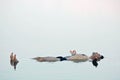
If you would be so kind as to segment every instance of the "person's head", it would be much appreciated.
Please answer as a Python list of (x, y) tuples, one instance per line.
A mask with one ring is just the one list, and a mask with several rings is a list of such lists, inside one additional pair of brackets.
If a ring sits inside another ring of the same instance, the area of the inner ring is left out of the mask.
[(96, 59), (100, 58), (100, 54), (96, 53), (98, 52), (93, 52), (90, 58), (93, 60)]
[(104, 57), (103, 55), (99, 55), (101, 56), (96, 60), (99, 61), (105, 58)]
[(100, 59), (104, 59), (104, 56), (102, 55), (101, 54)]
[(99, 54), (98, 52), (93, 52), (90, 58), (93, 60), (96, 59), (98, 61), (99, 61), (104, 58), (104, 56)]
[(98, 58), (93, 59), (92, 62), (93, 66), (97, 67), (98, 65), (98, 61), (101, 61), (99, 60), (104, 59), (104, 56), (102, 55), (98, 56), (96, 57)]

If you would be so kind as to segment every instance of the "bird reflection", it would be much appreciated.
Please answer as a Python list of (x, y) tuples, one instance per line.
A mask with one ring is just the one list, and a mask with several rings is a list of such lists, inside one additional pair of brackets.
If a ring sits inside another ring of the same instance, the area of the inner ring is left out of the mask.
[(15, 71), (16, 69), (16, 67), (19, 62), (16, 57), (16, 54), (13, 54), (13, 51), (10, 56), (10, 63), (12, 67), (13, 65), (14, 69)]

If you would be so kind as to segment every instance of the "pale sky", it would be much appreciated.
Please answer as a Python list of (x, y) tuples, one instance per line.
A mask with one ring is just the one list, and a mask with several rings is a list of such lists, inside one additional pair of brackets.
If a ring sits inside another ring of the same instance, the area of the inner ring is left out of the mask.
[[(109, 62), (109, 60), (102, 61), (101, 64), (103, 62), (106, 68), (104, 69), (107, 69), (107, 63), (108, 61), (110, 65), (111, 64), (115, 63), (115, 67), (119, 68), (120, 64), (116, 64), (120, 59), (119, 60), (120, 54), (120, 35), (120, 1), (118, 0), (1, 0), (0, 3), (0, 62), (1, 64), (1, 60), (5, 62), (7, 62), (10, 52), (14, 52), (19, 58), (20, 59), (24, 59), (22, 60), (36, 56), (53, 56), (64, 55), (62, 56), (70, 55), (68, 50), (74, 49), (78, 51), (78, 53), (84, 53), (90, 56), (93, 51), (97, 51), (109, 58), (113, 62)], [(119, 80), (120, 78), (120, 77), (116, 75), (112, 75), (114, 72), (114, 70), (110, 72), (114, 80)], [(116, 74), (120, 74), (120, 71), (117, 71)], [(3, 69), (8, 64), (6, 63), (7, 64), (2, 67)], [(110, 69), (114, 67), (113, 65)], [(108, 68), (108, 70), (106, 72), (110, 70)], [(105, 79), (109, 79), (108, 77)], [(5, 73), (4, 70), (3, 73)]]

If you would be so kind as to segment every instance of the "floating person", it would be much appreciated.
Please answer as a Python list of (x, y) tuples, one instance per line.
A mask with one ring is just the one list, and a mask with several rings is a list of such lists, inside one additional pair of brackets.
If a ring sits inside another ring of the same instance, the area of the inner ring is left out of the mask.
[(72, 61), (77, 63), (80, 62), (85, 62), (91, 60), (91, 61), (93, 65), (93, 66), (97, 67), (98, 65), (98, 61), (99, 61), (104, 58), (104, 56), (99, 54), (98, 52), (93, 52), (93, 53), (89, 58), (87, 55), (83, 54), (77, 54), (75, 50), (71, 51), (70, 49), (71, 56), (67, 56), (63, 57), (62, 56), (52, 57), (51, 56), (45, 57), (38, 57), (32, 58), (40, 62), (50, 62), (63, 61)]
[(16, 71), (16, 67), (19, 61), (17, 60), (16, 55), (15, 53), (13, 56), (13, 51), (10, 56), (10, 62), (11, 66), (13, 66)]

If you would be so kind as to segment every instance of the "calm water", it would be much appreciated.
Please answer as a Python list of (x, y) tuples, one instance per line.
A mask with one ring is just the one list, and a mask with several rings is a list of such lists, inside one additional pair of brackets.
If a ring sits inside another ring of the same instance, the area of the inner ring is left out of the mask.
[[(120, 42), (120, 0), (0, 0), (0, 80), (120, 80)], [(99, 62), (99, 66), (96, 68), (89, 62), (80, 63), (66, 62), (68, 61), (63, 62), (47, 63), (42, 63), (29, 59), (38, 56), (70, 56), (69, 51), (74, 49), (78, 51), (77, 52), (82, 54), (91, 55), (92, 52), (96, 51), (100, 53), (105, 56), (105, 59)], [(9, 62), (9, 56), (11, 52), (16, 53), (17, 57), (20, 62), (18, 63), (16, 72), (11, 66)]]
[[(107, 79), (110, 80), (119, 80), (120, 78), (119, 76), (120, 72), (119, 67), (120, 69), (120, 65), (119, 61), (113, 62), (113, 60), (105, 59), (100, 62), (98, 67), (97, 68), (93, 67), (91, 63), (89, 62), (79, 63), (67, 62), (69, 61), (61, 62), (48, 63), (46, 62), (39, 62), (29, 59), (25, 58), (27, 59), (22, 58), (21, 60), (20, 58), (20, 62), (17, 66), (17, 70), (15, 71), (13, 68), (9, 63), (9, 59), (2, 59), (0, 63), (0, 79), (3, 80), (35, 80), (33, 79), (40, 80), (81, 80), (79, 79), (88, 80), (96, 80), (94, 79), (101, 80)], [(5, 60), (3, 64), (2, 61), (2, 60)]]

